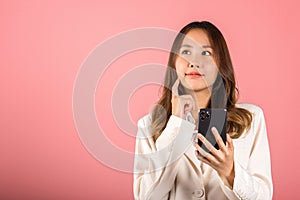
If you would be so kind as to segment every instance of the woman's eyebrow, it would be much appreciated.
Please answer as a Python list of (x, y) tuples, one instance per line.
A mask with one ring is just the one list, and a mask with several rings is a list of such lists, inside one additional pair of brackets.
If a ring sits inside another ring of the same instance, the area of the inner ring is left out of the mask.
[[(193, 46), (189, 44), (184, 44), (180, 47), (184, 47), (193, 48)], [(205, 48), (211, 48), (212, 50), (212, 46), (208, 45), (204, 45), (200, 47)]]
[(193, 46), (188, 44), (184, 44), (180, 47), (186, 47), (193, 48)]
[(206, 48), (211, 48), (212, 50), (212, 46), (208, 45), (204, 45), (201, 47)]

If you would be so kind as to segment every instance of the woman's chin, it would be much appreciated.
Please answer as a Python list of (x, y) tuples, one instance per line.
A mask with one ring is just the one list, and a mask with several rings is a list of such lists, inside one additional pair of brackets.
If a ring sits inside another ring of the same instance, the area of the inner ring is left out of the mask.
[(185, 83), (184, 86), (187, 91), (192, 91), (190, 92), (194, 91), (193, 92), (201, 91), (207, 89), (208, 89), (206, 85), (204, 86), (203, 86), (200, 84), (192, 84), (186, 85)]

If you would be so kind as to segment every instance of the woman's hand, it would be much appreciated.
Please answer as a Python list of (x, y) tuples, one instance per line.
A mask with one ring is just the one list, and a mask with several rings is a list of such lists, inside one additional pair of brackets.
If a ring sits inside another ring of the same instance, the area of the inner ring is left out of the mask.
[(235, 175), (234, 168), (234, 147), (232, 141), (232, 140), (228, 134), (226, 135), (227, 139), (226, 146), (224, 143), (216, 128), (213, 127), (211, 131), (215, 138), (219, 147), (218, 151), (203, 135), (199, 134), (197, 134), (197, 138), (206, 146), (206, 148), (210, 150), (210, 154), (205, 151), (199, 146), (197, 142), (194, 143), (195, 146), (197, 150), (195, 152), (197, 158), (204, 163), (208, 164), (210, 166), (217, 171), (219, 175), (223, 181), (228, 187), (232, 189), (233, 187), (233, 183)]
[(194, 102), (193, 98), (189, 95), (182, 95), (180, 96), (172, 95), (172, 114), (179, 117), (185, 120), (188, 113), (189, 112), (191, 112), (195, 110)]
[[(197, 110), (194, 99), (193, 98), (191, 95), (180, 95), (180, 97), (178, 93), (179, 79), (178, 81), (177, 79), (172, 88), (172, 98), (171, 102), (172, 106), (172, 114), (179, 117), (183, 119), (186, 119), (186, 117), (189, 112), (193, 114), (194, 116), (195, 111), (197, 111)], [(192, 117), (196, 118), (195, 117), (195, 116)]]

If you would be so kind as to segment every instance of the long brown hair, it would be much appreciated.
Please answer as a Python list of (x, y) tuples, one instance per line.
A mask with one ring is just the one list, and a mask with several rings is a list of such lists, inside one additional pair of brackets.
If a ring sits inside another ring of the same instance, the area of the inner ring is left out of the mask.
[(170, 90), (177, 79), (177, 76), (175, 68), (175, 63), (180, 47), (185, 36), (191, 29), (202, 29), (207, 35), (214, 51), (214, 58), (219, 70), (219, 74), (213, 85), (212, 93), (207, 108), (226, 108), (228, 112), (227, 115), (227, 133), (233, 138), (238, 138), (245, 130), (249, 129), (252, 121), (252, 115), (248, 110), (234, 106), (236, 105), (238, 98), (238, 90), (236, 87), (234, 72), (228, 48), (224, 38), (218, 28), (211, 23), (206, 21), (200, 22), (191, 22), (180, 30), (175, 39), (169, 56), (168, 65), (165, 76), (164, 85), (162, 95), (157, 104), (154, 108), (151, 114), (151, 130), (154, 136), (154, 140), (156, 140), (166, 126), (168, 120), (172, 113), (172, 106), (171, 102), (172, 96), (172, 91)]

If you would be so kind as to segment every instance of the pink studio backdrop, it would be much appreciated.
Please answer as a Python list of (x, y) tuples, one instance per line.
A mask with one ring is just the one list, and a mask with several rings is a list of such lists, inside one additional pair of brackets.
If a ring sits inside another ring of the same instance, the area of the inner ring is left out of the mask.
[[(209, 20), (218, 26), (226, 38), (232, 57), (241, 94), (241, 101), (257, 104), (262, 107), (265, 113), (271, 151), (274, 188), (274, 199), (299, 199), (298, 185), (300, 162), (298, 158), (299, 136), (298, 126), (299, 112), (299, 70), (300, 63), (299, 54), (300, 50), (299, 5), (298, 1), (266, 1), (262, 0), (246, 1), (159, 1), (144, 2), (140, 1), (30, 1), (14, 1), (0, 2), (0, 24), (1, 28), (0, 47), (1, 58), (0, 79), (1, 94), (0, 185), (0, 199), (70, 199), (74, 200), (89, 199), (133, 199), (132, 186), (132, 174), (119, 171), (101, 163), (88, 152), (80, 139), (73, 120), (72, 101), (73, 89), (77, 74), (82, 64), (92, 50), (103, 41), (123, 31), (146, 27), (158, 27), (177, 30), (193, 20)], [(114, 61), (99, 83), (95, 97), (95, 106), (98, 118), (107, 137), (113, 145), (129, 152), (134, 152), (135, 137), (124, 134), (114, 121), (109, 100), (113, 89), (124, 74), (137, 66), (148, 63), (159, 63), (166, 65), (168, 55), (164, 51), (142, 50), (127, 54)], [(128, 104), (128, 116), (135, 124), (141, 116), (146, 114), (158, 98), (158, 86), (153, 84), (141, 87), (134, 91), (129, 99), (124, 99)], [(109, 149), (103, 148), (103, 153), (108, 154)], [(116, 160), (118, 155), (112, 154)]]

